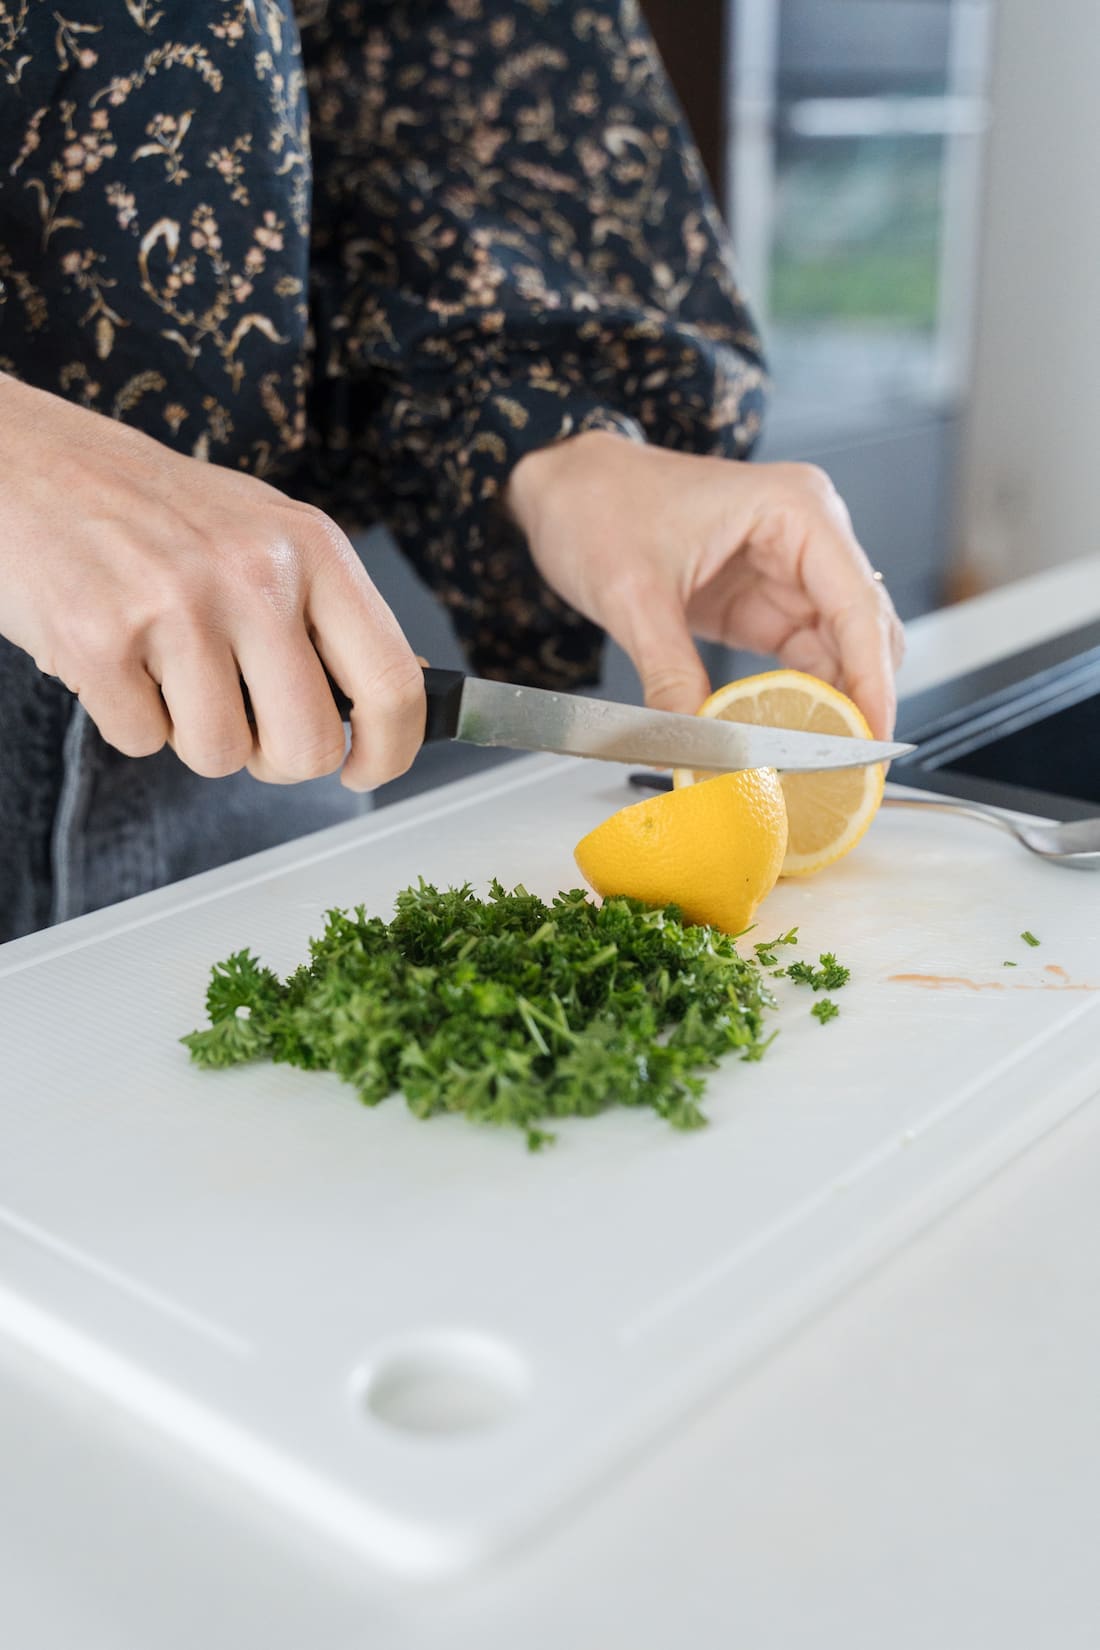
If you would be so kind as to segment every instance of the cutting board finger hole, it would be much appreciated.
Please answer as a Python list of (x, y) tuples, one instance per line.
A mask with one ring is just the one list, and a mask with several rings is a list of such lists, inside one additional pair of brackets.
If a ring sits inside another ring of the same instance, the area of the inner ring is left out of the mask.
[(359, 1400), (371, 1421), (397, 1433), (440, 1436), (488, 1431), (506, 1422), (524, 1403), (531, 1389), (531, 1372), (525, 1359), (509, 1345), (498, 1338), (471, 1331), (443, 1330), (425, 1333), (389, 1346), (374, 1359), (355, 1383)]

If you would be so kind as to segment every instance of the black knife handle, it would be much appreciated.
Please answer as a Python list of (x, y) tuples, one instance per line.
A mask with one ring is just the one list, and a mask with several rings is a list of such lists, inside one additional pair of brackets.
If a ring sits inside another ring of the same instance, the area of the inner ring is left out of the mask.
[(466, 677), (461, 671), (430, 667), (423, 669), (427, 702), (424, 742), (429, 743), (454, 739), (457, 735), (461, 706), (462, 693)]
[[(423, 671), (427, 702), (424, 743), (436, 742), (453, 739), (457, 733), (463, 685), (466, 679), (463, 672), (424, 666)], [(326, 670), (326, 678), (342, 720), (346, 722), (350, 719), (352, 703)], [(254, 715), (246, 684), (242, 681), (241, 685), (249, 724), (254, 725)]]

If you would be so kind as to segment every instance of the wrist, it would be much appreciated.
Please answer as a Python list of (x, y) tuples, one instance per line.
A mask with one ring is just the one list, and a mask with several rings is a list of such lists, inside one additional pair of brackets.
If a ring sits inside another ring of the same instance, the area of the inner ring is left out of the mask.
[(583, 432), (532, 450), (521, 458), (511, 471), (503, 495), (504, 507), (510, 518), (526, 536), (530, 537), (544, 500), (569, 475), (592, 465), (599, 466), (617, 456), (623, 448), (635, 445), (632, 437), (624, 433), (598, 429)]

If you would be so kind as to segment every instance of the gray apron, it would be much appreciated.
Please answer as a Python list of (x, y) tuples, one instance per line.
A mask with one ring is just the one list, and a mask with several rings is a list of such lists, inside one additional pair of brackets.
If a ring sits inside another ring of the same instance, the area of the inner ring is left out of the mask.
[(7, 850), (0, 864), (0, 942), (104, 906), (367, 812), (372, 799), (344, 790), (337, 775), (294, 786), (263, 785), (244, 772), (216, 780), (203, 779), (184, 766), (169, 748), (143, 760), (125, 757), (106, 744), (79, 704), (60, 684), (42, 676), (28, 656), (0, 638), (0, 840)]

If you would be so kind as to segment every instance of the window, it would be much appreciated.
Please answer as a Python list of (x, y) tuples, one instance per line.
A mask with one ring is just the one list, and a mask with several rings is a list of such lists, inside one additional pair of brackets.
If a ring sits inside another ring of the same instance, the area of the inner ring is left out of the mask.
[(991, 7), (988, 0), (733, 0), (730, 21), (729, 211), (745, 280), (767, 338), (779, 404), (821, 421), (894, 403), (949, 407), (965, 381), (971, 292), (977, 233), (980, 146), (987, 119), (984, 97)]

